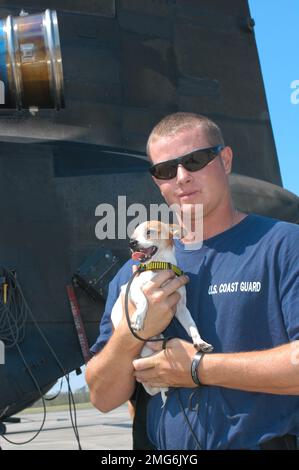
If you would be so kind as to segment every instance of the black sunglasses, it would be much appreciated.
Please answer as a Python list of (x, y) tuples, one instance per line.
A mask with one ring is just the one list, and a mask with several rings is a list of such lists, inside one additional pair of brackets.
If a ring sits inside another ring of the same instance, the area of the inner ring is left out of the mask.
[(167, 180), (176, 177), (177, 173), (178, 165), (180, 164), (187, 170), (191, 172), (197, 171), (203, 168), (215, 158), (224, 147), (225, 146), (219, 145), (216, 146), (202, 149), (197, 149), (186, 155), (159, 163), (150, 167), (149, 170), (152, 175), (153, 176), (158, 179)]

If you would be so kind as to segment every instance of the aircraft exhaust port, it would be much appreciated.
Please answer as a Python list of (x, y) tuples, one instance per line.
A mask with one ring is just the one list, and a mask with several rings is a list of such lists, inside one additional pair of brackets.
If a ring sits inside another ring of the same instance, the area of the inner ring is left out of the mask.
[(57, 16), (56, 11), (47, 9), (42, 13), (30, 15), (22, 11), (19, 16), (14, 17), (10, 15), (5, 19), (0, 19), (0, 109), (12, 108), (38, 110), (38, 108), (53, 108), (57, 110), (65, 106), (64, 98), (62, 61)]

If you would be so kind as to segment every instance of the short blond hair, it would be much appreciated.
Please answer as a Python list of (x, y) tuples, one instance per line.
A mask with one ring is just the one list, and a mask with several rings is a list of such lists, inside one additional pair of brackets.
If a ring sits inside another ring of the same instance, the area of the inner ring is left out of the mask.
[(216, 123), (207, 117), (199, 114), (186, 112), (178, 112), (166, 116), (154, 127), (149, 136), (146, 149), (148, 157), (150, 158), (150, 145), (162, 137), (171, 137), (187, 129), (192, 129), (201, 128), (205, 133), (210, 146), (225, 145), (222, 133), (220, 129)]

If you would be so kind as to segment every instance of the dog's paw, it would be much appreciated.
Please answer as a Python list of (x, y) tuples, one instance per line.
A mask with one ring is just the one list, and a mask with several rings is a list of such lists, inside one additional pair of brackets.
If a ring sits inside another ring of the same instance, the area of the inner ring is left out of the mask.
[(200, 351), (206, 353), (212, 352), (214, 349), (214, 347), (210, 344), (201, 340), (202, 341), (195, 343), (194, 341), (194, 345), (198, 351)]
[(131, 322), (131, 326), (134, 331), (139, 331), (143, 329), (144, 327), (144, 319), (143, 317), (139, 315), (140, 316), (136, 316), (136, 318), (132, 318)]
[(197, 329), (193, 328), (191, 328), (190, 331), (194, 347), (199, 351), (206, 352), (212, 352), (214, 348), (213, 347), (212, 345), (204, 341), (201, 337)]

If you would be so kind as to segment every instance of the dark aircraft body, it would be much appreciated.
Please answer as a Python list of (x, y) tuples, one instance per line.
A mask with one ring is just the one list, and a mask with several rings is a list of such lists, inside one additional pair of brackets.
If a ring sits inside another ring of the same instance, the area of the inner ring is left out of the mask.
[(163, 201), (149, 176), (144, 156), (147, 137), (153, 125), (166, 114), (180, 110), (203, 113), (214, 119), (223, 130), (226, 143), (233, 148), (235, 156), (231, 180), (234, 198), (237, 208), (299, 223), (299, 198), (283, 189), (255, 41), (254, 27), (246, 0), (105, 0), (91, 1), (85, 0), (0, 1), (0, 18), (19, 15), (22, 8), (31, 14), (48, 9), (57, 11), (63, 67), (65, 109), (41, 109), (35, 115), (26, 110), (0, 109), (0, 192), (1, 212), (0, 251), (1, 269), (13, 270), (24, 297), (20, 300), (24, 309), (10, 321), (2, 306), (0, 317), (0, 339), (5, 341), (13, 320), (18, 339), (6, 348), (5, 365), (0, 365), (0, 421), (33, 403), (64, 374), (81, 366), (84, 361), (66, 289), (80, 266), (96, 251), (103, 260), (101, 294), (94, 300), (85, 290), (77, 286), (76, 292), (89, 347), (94, 343), (104, 306), (108, 283), (116, 268), (129, 257), (126, 239), (114, 240), (98, 240), (95, 234), (96, 221), (95, 208), (103, 202), (117, 207), (119, 195), (126, 196), (127, 207), (136, 202), (146, 205)]

